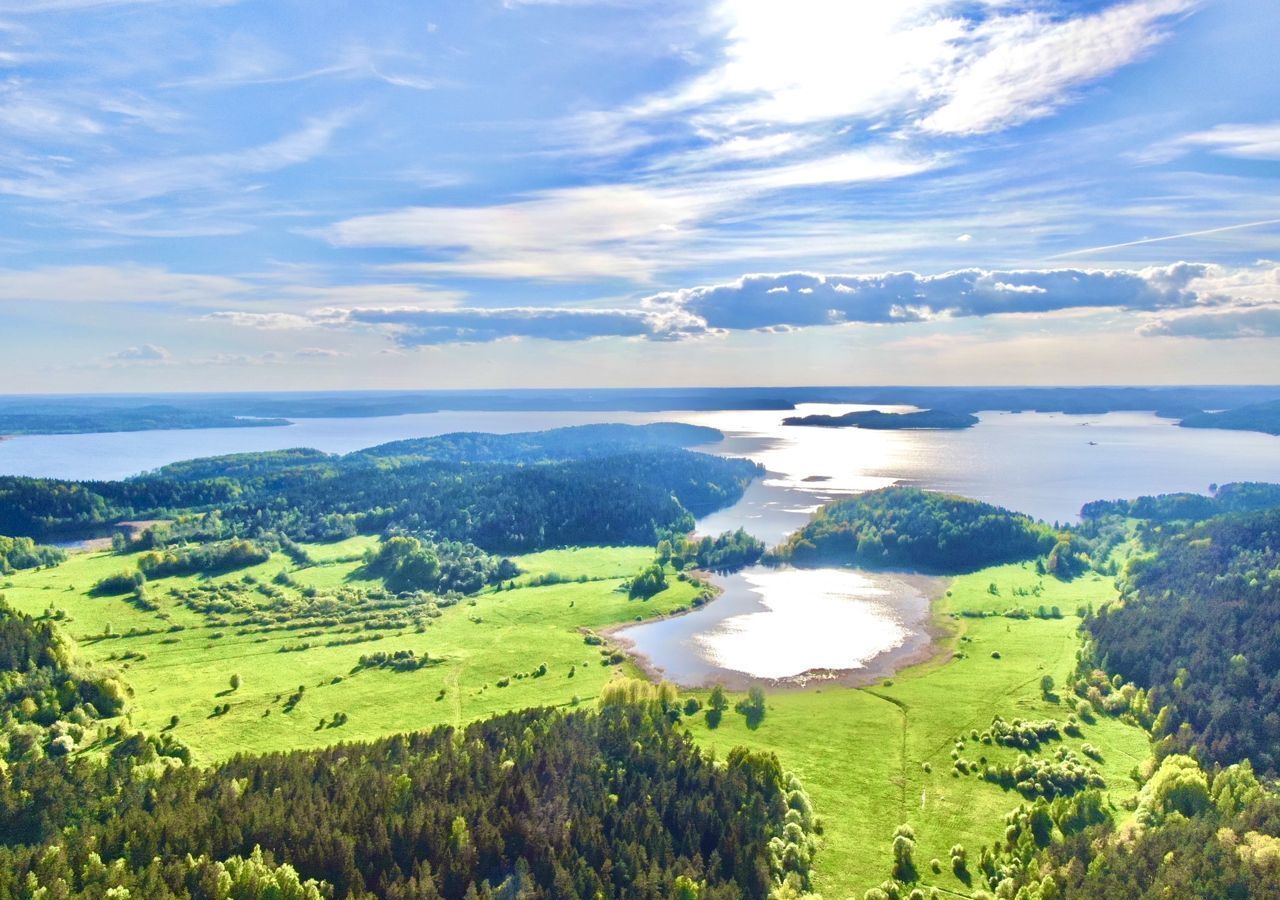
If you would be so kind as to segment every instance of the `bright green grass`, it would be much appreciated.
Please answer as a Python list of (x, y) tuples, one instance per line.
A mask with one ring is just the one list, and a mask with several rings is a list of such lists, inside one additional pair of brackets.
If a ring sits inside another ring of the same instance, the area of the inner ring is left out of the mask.
[[(18, 575), (4, 592), (14, 606), (37, 615), (52, 605), (70, 613), (64, 629), (80, 644), (80, 653), (98, 664), (119, 668), (135, 694), (129, 714), (134, 725), (158, 733), (178, 714), (175, 736), (192, 748), (196, 761), (209, 762), (239, 753), (311, 747), (472, 720), (516, 708), (594, 700), (602, 685), (624, 667), (602, 665), (599, 649), (585, 644), (580, 627), (596, 628), (666, 613), (690, 603), (696, 592), (692, 585), (672, 579), (670, 588), (647, 601), (630, 600), (620, 586), (653, 552), (644, 548), (595, 548), (536, 555), (516, 562), (533, 573), (552, 569), (572, 578), (584, 575), (590, 580), (486, 593), (448, 608), (423, 631), (394, 632), (375, 642), (333, 647), (321, 646), (328, 636), (305, 638), (317, 646), (301, 652), (279, 652), (281, 646), (305, 639), (297, 632), (237, 635), (234, 628), (216, 628), (166, 594), (169, 587), (198, 583), (198, 578), (165, 578), (150, 582), (147, 589), (169, 619), (134, 608), (121, 598), (88, 596), (87, 591), (101, 577), (131, 567), (129, 558), (106, 553), (76, 555), (55, 569)], [(299, 569), (279, 554), (266, 563), (214, 579), (238, 579), (250, 574), (265, 582), (286, 568), (297, 582), (324, 588), (346, 584), (359, 562), (334, 562)], [(362, 654), (405, 649), (427, 654), (439, 663), (413, 672), (366, 670), (350, 674)], [(307, 548), (315, 559), (349, 558), (364, 548), (348, 540), (341, 552), (313, 545)], [(188, 626), (185, 631), (128, 637), (130, 629), (166, 628), (172, 623)], [(291, 712), (284, 712), (285, 700), (302, 684), (305, 697)], [(319, 728), (320, 719), (331, 721), (338, 711), (349, 716), (345, 726)], [(129, 651), (145, 654), (143, 661), (111, 659)], [(230, 713), (212, 717), (214, 705), (231, 703)], [(544, 664), (546, 676), (516, 678)], [(98, 640), (108, 624), (121, 637)], [(231, 675), (241, 675), (241, 688), (229, 690)], [(498, 680), (510, 678), (509, 687), (497, 687)]]
[[(817, 862), (817, 889), (829, 900), (857, 897), (889, 876), (892, 860), (890, 845), (895, 826), (910, 823), (917, 835), (916, 861), (925, 884), (968, 893), (949, 870), (949, 847), (963, 843), (974, 860), (979, 845), (996, 841), (1004, 831), (1003, 817), (1023, 799), (973, 775), (954, 777), (951, 753), (956, 737), (987, 729), (993, 717), (1065, 720), (1070, 708), (1042, 699), (1039, 681), (1045, 673), (1067, 688), (1078, 644), (1076, 606), (1104, 601), (1114, 593), (1108, 581), (1090, 575), (1067, 585), (1015, 564), (957, 578), (937, 609), (955, 632), (943, 644), (967, 654), (961, 659), (942, 657), (898, 674), (888, 686), (773, 692), (768, 698), (766, 717), (754, 732), (737, 713), (727, 712), (718, 730), (708, 730), (701, 715), (692, 721), (696, 737), (722, 754), (737, 744), (776, 752), (785, 766), (800, 775), (826, 828)], [(1149, 752), (1143, 732), (1110, 719), (1083, 726), (1083, 739), (1068, 738), (1062, 743), (1076, 750), (1087, 740), (1102, 751), (1105, 763), (1099, 765), (1116, 803), (1135, 792), (1128, 774)], [(1041, 602), (1061, 607), (1065, 619), (949, 618), (951, 611), (1002, 610), (1019, 605), (1034, 610)], [(1017, 751), (969, 740), (963, 754), (969, 760), (1012, 761)], [(1012, 590), (1044, 584), (1043, 598), (1012, 596)], [(943, 875), (933, 876), (927, 863), (936, 856), (943, 864)], [(987, 592), (992, 581), (999, 586), (999, 596)]]
[[(546, 552), (519, 558), (521, 584), (552, 571), (574, 581), (488, 593), (446, 609), (423, 633), (407, 631), (370, 643), (281, 654), (278, 647), (301, 639), (295, 631), (237, 637), (229, 627), (219, 639), (204, 618), (163, 595), (168, 587), (195, 584), (196, 578), (159, 579), (148, 587), (169, 621), (114, 598), (91, 598), (86, 592), (97, 579), (129, 567), (130, 559), (109, 553), (78, 554), (56, 569), (18, 574), (4, 592), (13, 605), (36, 614), (53, 605), (71, 614), (64, 626), (90, 660), (119, 668), (136, 693), (130, 715), (139, 727), (159, 732), (175, 713), (181, 718), (175, 733), (203, 763), (246, 752), (304, 748), (471, 720), (516, 708), (592, 701), (608, 678), (632, 666), (603, 666), (598, 648), (584, 644), (581, 632), (669, 612), (691, 602), (696, 589), (672, 578), (670, 589), (645, 602), (629, 600), (620, 585), (653, 557), (649, 548), (589, 548)], [(1109, 581), (1091, 575), (1067, 585), (1015, 564), (959, 577), (936, 606), (937, 619), (952, 630), (943, 647), (967, 654), (959, 660), (946, 653), (870, 689), (828, 688), (770, 693), (767, 717), (754, 731), (733, 711), (711, 732), (700, 715), (688, 720), (697, 738), (723, 755), (735, 744), (770, 750), (802, 777), (826, 828), (817, 865), (818, 889), (830, 900), (857, 896), (889, 875), (891, 832), (902, 821), (914, 826), (918, 842), (916, 860), (926, 882), (961, 891), (947, 864), (951, 844), (963, 843), (975, 859), (978, 846), (1000, 838), (1004, 817), (1022, 798), (972, 776), (953, 778), (950, 753), (957, 736), (988, 727), (993, 716), (1065, 719), (1069, 709), (1042, 699), (1038, 681), (1047, 672), (1065, 691), (1079, 642), (1075, 609), (1113, 596)], [(282, 555), (219, 580), (253, 575), (264, 582), (285, 568), (296, 582), (325, 590), (349, 583), (370, 538), (307, 548), (318, 564), (299, 569)], [(1086, 740), (1103, 750), (1105, 776), (1117, 802), (1134, 791), (1127, 774), (1148, 752), (1144, 734), (1113, 720), (1100, 720), (1064, 744), (1076, 749)], [(441, 662), (416, 672), (350, 671), (362, 654), (411, 648)], [(1063, 620), (951, 617), (952, 613), (1037, 607), (1059, 606)], [(95, 641), (109, 622), (116, 633), (182, 624), (187, 631)], [(966, 759), (1011, 760), (1015, 751), (968, 741)], [(303, 684), (305, 697), (292, 712), (284, 712), (284, 700)], [(350, 717), (342, 727), (317, 727), (339, 711)], [(109, 658), (131, 650), (146, 654), (146, 660), (121, 662)], [(944, 862), (944, 874), (935, 878), (927, 869), (933, 856)], [(212, 707), (230, 702), (230, 713), (211, 718)], [(545, 661), (548, 674), (536, 679), (527, 675)], [(232, 673), (243, 677), (240, 690), (228, 691)], [(1040, 597), (1013, 594), (1042, 584)]]

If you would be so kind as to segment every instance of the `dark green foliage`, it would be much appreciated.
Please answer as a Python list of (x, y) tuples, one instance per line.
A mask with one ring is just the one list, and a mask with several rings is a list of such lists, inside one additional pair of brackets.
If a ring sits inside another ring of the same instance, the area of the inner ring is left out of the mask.
[(173, 575), (216, 574), (260, 564), (267, 561), (271, 555), (269, 550), (249, 540), (235, 539), (227, 541), (151, 551), (141, 554), (137, 560), (137, 568), (147, 576), (155, 578)]
[(0, 574), (10, 574), (17, 570), (56, 565), (65, 559), (65, 554), (58, 548), (36, 544), (30, 537), (7, 537), (0, 534)]
[(431, 664), (430, 657), (426, 653), (419, 657), (414, 650), (409, 649), (390, 652), (379, 652), (361, 656), (353, 672), (365, 669), (377, 668), (400, 672), (406, 672), (415, 671)]
[(764, 692), (759, 686), (751, 686), (747, 696), (736, 704), (735, 709), (745, 717), (747, 726), (754, 729), (763, 721), (766, 711), (766, 704)]
[[(276, 536), (295, 541), (338, 540), (358, 533), (403, 532), (476, 544), (491, 552), (514, 553), (559, 546), (651, 543), (660, 529), (689, 530), (694, 518), (735, 502), (758, 470), (752, 462), (708, 456), (670, 447), (693, 437), (682, 431), (632, 429), (628, 426), (595, 426), (525, 435), (449, 435), (332, 458), (309, 451), (243, 455), (182, 463), (127, 481), (82, 483), (0, 476), (0, 531), (33, 536), (79, 532), (123, 519), (217, 510), (218, 514), (204, 517), (191, 539)], [(472, 451), (491, 461), (464, 461)]]
[[(1197, 772), (1202, 801), (1184, 814), (1166, 815), (1120, 837), (1097, 792), (1088, 790), (1068, 799), (1022, 807), (1010, 815), (1005, 844), (996, 855), (985, 853), (982, 874), (990, 890), (1000, 887), (1002, 897), (1067, 897), (1073, 900), (1152, 900), (1166, 898), (1274, 898), (1280, 894), (1280, 796), (1257, 781), (1248, 765), (1230, 767), (1213, 775)], [(1145, 788), (1140, 796), (1139, 817), (1148, 819), (1153, 799)], [(1189, 761), (1177, 756), (1167, 762), (1181, 761), (1179, 768)], [(1045, 881), (1052, 881), (1052, 892), (1044, 892)], [(1033, 892), (1016, 893), (1021, 887)]]
[(434, 544), (406, 536), (392, 536), (367, 554), (363, 574), (381, 578), (388, 588), (396, 592), (411, 591), (474, 593), (489, 585), (512, 578), (518, 574), (518, 569), (509, 559), (493, 557), (473, 545), (450, 541)]
[[(215, 860), (250, 855), (258, 844), (272, 861), (292, 864), (301, 878), (327, 881), (336, 897), (423, 898), (485, 896), (660, 898), (675, 896), (677, 876), (704, 883), (703, 898), (765, 897), (788, 869), (771, 851), (770, 840), (781, 839), (791, 793), (775, 758), (734, 749), (720, 765), (712, 762), (653, 705), (615, 704), (594, 713), (515, 712), (456, 731), (452, 728), (317, 751), (237, 758), (213, 769), (179, 768), (148, 779), (124, 764), (145, 759), (147, 745), (121, 749), (105, 767), (82, 761), (15, 764), (0, 785), (0, 897), (26, 896), (33, 885), (64, 879), (73, 891), (65, 897), (101, 897), (80, 878), (96, 852), (104, 862), (125, 861), (95, 883), (126, 888), (150, 900), (213, 896), (196, 887), (186, 854)], [(52, 855), (45, 848), (55, 842), (65, 849)]]
[(628, 587), (628, 596), (633, 599), (648, 599), (666, 588), (667, 584), (664, 569), (660, 564), (654, 563), (643, 570), (632, 579)]
[(1173, 750), (1195, 749), (1204, 760), (1227, 764), (1250, 758), (1260, 771), (1272, 773), (1280, 769), (1280, 585), (1280, 508), (1267, 511), (1212, 519), (1199, 525), (1146, 530), (1146, 540), (1153, 554), (1133, 560), (1122, 582), (1123, 605), (1102, 609), (1087, 622), (1098, 666), (1148, 692), (1150, 709), (1168, 708), (1158, 721), (1160, 736), (1168, 736)]
[(1049, 528), (1023, 515), (971, 499), (901, 487), (890, 487), (828, 504), (803, 528), (765, 558), (799, 565), (854, 564), (871, 567), (900, 567), (945, 572), (966, 572), (1001, 563), (1032, 558), (1049, 552), (1058, 538)]
[(705, 536), (697, 539), (677, 534), (668, 535), (658, 543), (658, 562), (669, 563), (678, 569), (689, 567), (718, 572), (732, 572), (759, 561), (765, 550), (764, 543), (740, 528), (734, 532), (725, 532), (715, 537)]
[(1216, 486), (1210, 495), (1190, 493), (1176, 493), (1153, 496), (1145, 496), (1132, 500), (1095, 501), (1087, 504), (1080, 511), (1087, 524), (1111, 516), (1141, 519), (1151, 523), (1196, 522), (1224, 514), (1258, 511), (1280, 505), (1280, 484), (1249, 482), (1241, 482)]

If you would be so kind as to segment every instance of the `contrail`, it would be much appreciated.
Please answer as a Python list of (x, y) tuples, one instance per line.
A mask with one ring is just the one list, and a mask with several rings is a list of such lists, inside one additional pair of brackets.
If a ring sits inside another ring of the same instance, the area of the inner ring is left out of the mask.
[(1280, 224), (1280, 219), (1270, 219), (1178, 234), (1144, 239), (1089, 248), (1071, 251), (1050, 256), (1045, 258), (1051, 260), (1108, 250), (1205, 235), (1276, 224)]

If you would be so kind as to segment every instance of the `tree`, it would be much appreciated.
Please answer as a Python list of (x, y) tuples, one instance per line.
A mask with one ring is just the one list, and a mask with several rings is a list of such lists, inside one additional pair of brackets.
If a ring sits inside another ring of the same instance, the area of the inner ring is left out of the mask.
[(722, 686), (718, 684), (712, 687), (708, 700), (708, 706), (706, 714), (707, 725), (711, 728), (716, 728), (721, 720), (724, 710), (728, 708), (729, 704)]
[(762, 720), (766, 711), (764, 691), (758, 686), (752, 686), (748, 692), (748, 696), (739, 702), (735, 707), (745, 718), (749, 728), (756, 728)]
[(1043, 697), (1048, 698), (1052, 696), (1055, 686), (1055, 680), (1051, 675), (1045, 674), (1040, 680), (1040, 687)]
[(238, 690), (242, 684), (241, 677), (238, 673), (232, 675), (230, 678), (230, 688), (233, 690)]

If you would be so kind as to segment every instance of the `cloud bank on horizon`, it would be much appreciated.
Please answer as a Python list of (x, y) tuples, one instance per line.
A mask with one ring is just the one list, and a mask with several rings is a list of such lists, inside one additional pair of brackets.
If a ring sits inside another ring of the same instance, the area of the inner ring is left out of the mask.
[(1024, 347), (1004, 381), (1251, 381), (1280, 379), (1280, 124), (1279, 13), (1265, 0), (1003, 0), (999, 3), (722, 0), (696, 3), (492, 0), (431, 6), (396, 1), (354, 16), (316, 5), (199, 0), (0, 0), (0, 366), (13, 390), (148, 389), (163, 375), (173, 388), (495, 386), (506, 384), (747, 382), (992, 381), (972, 347)]

